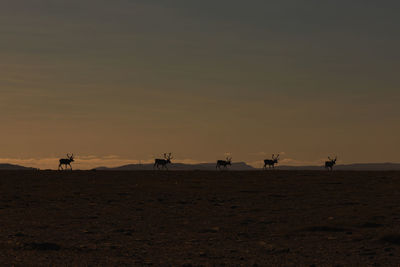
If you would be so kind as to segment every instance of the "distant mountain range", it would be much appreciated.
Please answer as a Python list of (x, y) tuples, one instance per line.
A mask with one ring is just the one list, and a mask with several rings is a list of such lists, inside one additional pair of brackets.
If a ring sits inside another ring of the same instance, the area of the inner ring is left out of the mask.
[(18, 165), (8, 164), (0, 164), (0, 170), (35, 170), (35, 168), (26, 167)]
[[(354, 171), (400, 171), (400, 163), (361, 163), (359, 164), (336, 165), (333, 170)], [(193, 170), (208, 171), (215, 170), (216, 163), (187, 164), (179, 163), (169, 164), (168, 167), (169, 170)], [(96, 170), (117, 171), (124, 171), (147, 170), (153, 170), (153, 164), (131, 164), (118, 167), (101, 167), (95, 168)], [(277, 165), (275, 169), (282, 170), (291, 170), (295, 171), (299, 170), (308, 170), (313, 171), (324, 170), (324, 166), (295, 166)], [(228, 166), (228, 170), (243, 171), (251, 171), (260, 170), (259, 168), (255, 168), (249, 165), (244, 162), (237, 162), (232, 164), (232, 166)], [(0, 170), (36, 170), (36, 168), (26, 167), (18, 165), (8, 164), (0, 164)]]
[[(400, 170), (400, 163), (361, 163), (363, 164), (358, 164), (338, 165), (334, 167), (335, 170), (364, 171), (381, 171)], [(168, 166), (168, 169), (173, 170), (215, 170), (215, 163), (188, 164), (176, 163)], [(153, 170), (153, 164), (131, 164), (118, 167), (111, 168), (105, 167), (101, 167), (95, 169), (97, 170), (121, 171), (140, 170)], [(324, 170), (324, 166), (287, 166), (283, 165), (281, 166), (277, 165), (275, 169), (282, 170)], [(260, 170), (249, 165), (244, 162), (237, 162), (228, 167), (231, 170), (247, 171), (256, 170)]]
[[(187, 164), (179, 163), (168, 164), (168, 170), (204, 170), (202, 171), (211, 170), (216, 170), (216, 163)], [(131, 164), (112, 168), (105, 167), (101, 167), (95, 169), (97, 170), (123, 171), (140, 170), (153, 170), (153, 164)], [(240, 170), (244, 171), (249, 170), (257, 170), (244, 162), (238, 162), (236, 163), (232, 163), (232, 166), (227, 166), (231, 170)]]
[[(398, 163), (357, 163), (359, 164), (354, 164), (338, 165), (334, 166), (334, 170), (360, 171), (396, 171), (400, 170), (400, 164)], [(322, 170), (325, 168), (322, 166), (283, 166), (283, 165), (278, 167), (279, 169), (284, 170)]]

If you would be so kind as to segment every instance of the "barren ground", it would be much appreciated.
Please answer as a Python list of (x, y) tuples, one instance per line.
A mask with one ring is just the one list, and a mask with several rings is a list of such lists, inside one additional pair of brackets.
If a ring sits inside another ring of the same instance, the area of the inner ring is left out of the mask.
[(84, 265), (187, 266), (397, 266), (400, 262), (400, 172), (291, 172), (287, 171), (221, 172), (127, 172), (85, 171), (67, 172), (45, 171), (40, 172), (2, 171), (0, 175), (0, 265), (54, 265), (59, 266)]

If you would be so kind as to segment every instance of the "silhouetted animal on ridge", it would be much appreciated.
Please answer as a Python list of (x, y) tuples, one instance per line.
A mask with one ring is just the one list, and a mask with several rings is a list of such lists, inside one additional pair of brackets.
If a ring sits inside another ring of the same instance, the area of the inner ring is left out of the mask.
[(274, 168), (274, 165), (278, 163), (279, 155), (279, 154), (275, 157), (274, 158), (274, 154), (272, 154), (272, 159), (265, 159), (264, 161), (264, 165), (263, 169), (266, 169), (267, 164), (269, 167), (270, 169), (271, 167)]
[(225, 167), (223, 168), (226, 169), (228, 164), (229, 165), (231, 166), (231, 163), (232, 157), (226, 157), (226, 160), (218, 160), (216, 165), (216, 169), (221, 169), (221, 166)]
[(69, 165), (71, 170), (72, 170), (71, 162), (74, 162), (74, 155), (69, 156), (69, 154), (67, 154), (67, 158), (63, 159), (60, 159), (59, 161), (59, 165), (58, 170), (63, 169), (62, 166), (63, 165), (65, 165), (65, 171)]
[(161, 164), (162, 168), (166, 168), (168, 171), (167, 164), (171, 164), (171, 159), (173, 159), (171, 155), (173, 154), (171, 153), (168, 154), (168, 156), (165, 152), (164, 154), (164, 159), (155, 159), (155, 162), (153, 166), (153, 170), (156, 166), (159, 170), (160, 169), (159, 167)]
[(333, 170), (333, 166), (336, 164), (337, 156), (335, 156), (335, 159), (330, 159), (332, 158), (328, 157), (329, 161), (326, 161), (325, 164), (325, 168), (331, 171)]

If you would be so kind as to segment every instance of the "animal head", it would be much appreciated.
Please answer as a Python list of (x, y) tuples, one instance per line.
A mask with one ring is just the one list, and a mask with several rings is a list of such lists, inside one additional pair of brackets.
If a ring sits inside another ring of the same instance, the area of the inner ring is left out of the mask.
[(226, 162), (228, 165), (232, 165), (231, 164), (232, 157), (226, 157)]
[(275, 157), (273, 153), (272, 155), (272, 159), (274, 163), (278, 163), (279, 158), (279, 154)]
[(171, 163), (172, 158), (173, 160), (172, 153), (167, 153), (169, 154), (165, 153), (164, 154), (164, 159), (168, 162), (166, 163)]
[(68, 157), (69, 161), (74, 162), (74, 156), (72, 153), (71, 157), (68, 153), (67, 155), (67, 159)]
[(334, 159), (332, 159), (328, 156), (329, 161), (333, 164), (336, 164), (337, 157), (336, 155)]

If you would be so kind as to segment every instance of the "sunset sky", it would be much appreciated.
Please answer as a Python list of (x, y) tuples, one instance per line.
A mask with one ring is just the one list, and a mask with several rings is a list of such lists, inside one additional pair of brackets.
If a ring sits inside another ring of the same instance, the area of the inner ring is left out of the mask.
[(266, 1), (204, 0), (200, 1), (176, 0), (35, 0), (1, 0), (0, 5), (0, 161), (44, 168), (57, 168), (57, 158), (73, 152), (78, 158), (74, 168), (89, 168), (149, 161), (165, 152), (173, 152), (177, 162), (211, 162), (224, 157), (224, 153), (230, 152), (234, 161), (244, 161), (259, 167), (263, 159), (280, 151), (283, 165), (321, 164), (328, 155), (338, 155), (340, 164), (359, 162), (400, 162), (400, 26), (400, 1), (353, 0), (319, 1), (284, 0)]

